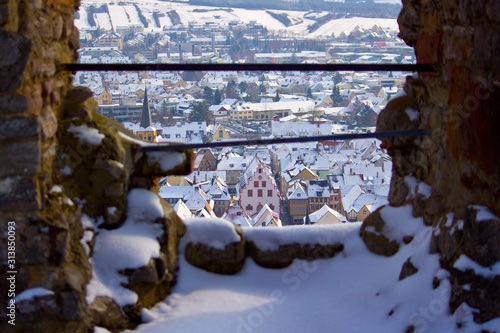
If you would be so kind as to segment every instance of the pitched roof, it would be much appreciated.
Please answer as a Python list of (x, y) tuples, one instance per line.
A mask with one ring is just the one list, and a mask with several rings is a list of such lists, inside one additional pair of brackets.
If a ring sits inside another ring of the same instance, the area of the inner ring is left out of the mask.
[(330, 215), (330, 217), (325, 219), (319, 223), (322, 224), (330, 224), (329, 222), (333, 223), (337, 223), (341, 222), (343, 223), (347, 222), (347, 220), (345, 216), (327, 206), (328, 205), (324, 205), (322, 208), (315, 212), (311, 214), (309, 214), (309, 218), (312, 224), (315, 224), (325, 217), (325, 215)]
[(262, 226), (265, 222), (265, 226), (273, 225), (278, 227), (282, 227), (281, 221), (279, 218), (277, 213), (270, 209), (270, 207), (266, 204), (265, 204), (258, 214), (254, 217), (253, 222), (253, 226)]
[(149, 104), (147, 92), (147, 88), (145, 88), (144, 100), (142, 110), (140, 126), (144, 128), (152, 127), (151, 114), (149, 106)]

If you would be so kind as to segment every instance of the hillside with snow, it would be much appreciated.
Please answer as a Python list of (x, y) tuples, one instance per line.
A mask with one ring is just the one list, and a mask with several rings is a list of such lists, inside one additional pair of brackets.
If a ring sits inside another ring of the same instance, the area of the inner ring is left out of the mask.
[[(337, 18), (318, 23), (318, 19), (328, 14), (327, 12), (286, 11), (282, 10), (255, 10), (239, 8), (225, 8), (193, 6), (186, 3), (168, 2), (157, 0), (125, 1), (112, 0), (108, 1), (96, 0), (83, 0), (75, 20), (75, 25), (82, 31), (100, 28), (106, 30), (115, 30), (119, 27), (135, 25), (144, 27), (145, 31), (155, 32), (171, 27), (179, 23), (187, 27), (189, 22), (206, 23), (217, 23), (223, 27), (234, 21), (248, 23), (252, 21), (264, 26), (270, 31), (284, 34), (288, 33), (304, 37), (315, 38), (337, 36), (343, 32), (348, 34), (358, 26), (363, 29), (371, 28), (375, 26), (394, 31), (398, 31), (398, 25), (396, 19), (387, 19), (348, 17)], [(181, 22), (172, 22), (172, 17), (175, 18)], [(310, 28), (315, 24), (320, 27), (316, 29)]]

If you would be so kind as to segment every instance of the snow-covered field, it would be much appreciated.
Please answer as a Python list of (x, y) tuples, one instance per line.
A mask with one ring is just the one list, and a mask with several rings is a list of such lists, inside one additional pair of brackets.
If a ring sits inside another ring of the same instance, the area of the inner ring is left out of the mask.
[[(280, 244), (275, 237), (281, 237), (287, 241), (292, 241), (301, 235), (300, 231), (310, 227), (316, 232), (318, 243), (328, 242), (333, 243), (341, 239), (345, 248), (333, 258), (310, 262), (296, 259), (290, 267), (283, 269), (267, 269), (257, 266), (252, 259), (247, 259), (243, 270), (232, 276), (212, 274), (192, 266), (181, 257), (177, 284), (173, 289), (173, 294), (151, 310), (143, 310), (142, 318), (145, 323), (132, 332), (155, 333), (229, 332), (240, 333), (311, 332), (315, 333), (346, 332), (404, 332), (411, 326), (415, 327), (413, 332), (478, 332), (482, 330), (497, 331), (500, 327), (500, 318), (480, 325), (473, 321), (473, 309), (464, 304), (452, 315), (449, 311), (450, 286), (447, 271), (440, 269), (439, 256), (430, 254), (430, 243), (432, 228), (424, 225), (422, 218), (412, 218), (412, 205), (398, 208), (385, 208), (384, 218), (393, 221), (387, 225), (393, 232), (388, 233), (392, 239), (398, 239), (400, 233), (414, 236), (413, 241), (406, 245), (402, 244), (398, 253), (391, 257), (379, 256), (369, 252), (359, 235), (361, 223), (354, 223), (334, 226), (290, 227), (282, 237), (276, 231), (261, 240), (269, 243), (265, 248), (274, 248)], [(214, 246), (214, 238), (227, 243), (235, 241), (234, 232), (218, 232), (206, 238), (205, 232), (210, 226), (211, 221), (191, 221), (187, 226), (187, 237)], [(500, 274), (500, 263), (490, 269), (478, 268), (470, 259), (463, 255), (455, 266), (459, 269), (475, 269), (477, 274)], [(400, 281), (401, 268), (409, 258), (418, 271)], [(230, 228), (218, 221), (216, 230)], [(433, 288), (433, 278), (440, 279), (439, 287)], [(107, 331), (100, 329), (95, 330), (100, 333)]]
[[(231, 21), (238, 21), (248, 23), (252, 21), (265, 26), (268, 30), (286, 32), (316, 38), (323, 36), (338, 35), (342, 32), (349, 33), (357, 26), (361, 28), (371, 28), (375, 25), (384, 28), (397, 31), (398, 27), (396, 19), (385, 19), (353, 18), (332, 20), (313, 33), (308, 33), (308, 27), (316, 21), (304, 17), (308, 12), (294, 11), (285, 11), (273, 10), (273, 12), (287, 14), (293, 25), (287, 27), (273, 17), (264, 10), (253, 10), (237, 8), (226, 10), (219, 10), (213, 7), (194, 6), (182, 3), (174, 3), (156, 0), (124, 1), (112, 0), (108, 1), (96, 0), (83, 0), (80, 9), (80, 16), (75, 21), (76, 26), (81, 30), (90, 29), (86, 8), (92, 5), (99, 7), (104, 4), (108, 4), (109, 14), (94, 14), (97, 24), (104, 29), (109, 29), (127, 25), (143, 25), (140, 20), (136, 9), (133, 4), (137, 4), (148, 21), (149, 25), (146, 31), (161, 31), (164, 26), (171, 26), (171, 21), (166, 13), (173, 10), (177, 12), (182, 23), (187, 26), (189, 22), (194, 21), (200, 23), (210, 22), (219, 23), (227, 25)], [(152, 15), (155, 11), (166, 15), (160, 17), (161, 27), (157, 27)]]

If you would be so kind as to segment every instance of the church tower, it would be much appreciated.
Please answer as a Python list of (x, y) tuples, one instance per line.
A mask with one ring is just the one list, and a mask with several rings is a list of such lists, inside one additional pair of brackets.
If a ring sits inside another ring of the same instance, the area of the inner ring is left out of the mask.
[(158, 131), (152, 126), (151, 113), (148, 98), (147, 89), (145, 86), (145, 91), (143, 104), (141, 118), (140, 126), (136, 133), (139, 137), (141, 139), (148, 142), (157, 142), (157, 135), (159, 135)]

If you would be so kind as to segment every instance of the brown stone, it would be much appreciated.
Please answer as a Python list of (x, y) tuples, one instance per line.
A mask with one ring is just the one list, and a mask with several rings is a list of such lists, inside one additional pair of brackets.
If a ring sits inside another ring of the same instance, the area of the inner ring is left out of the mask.
[(41, 160), (41, 148), (39, 140), (31, 140), (33, 141), (15, 142), (6, 142), (0, 143), (0, 156), (9, 157), (4, 159), (0, 164), (0, 177), (17, 176), (34, 176), (39, 172)]
[(364, 220), (361, 229), (361, 237), (368, 248), (371, 252), (389, 257), (397, 253), (399, 249), (399, 244), (394, 240), (389, 240), (383, 233), (385, 223), (382, 218), (380, 214), (380, 209), (378, 209)]
[(267, 268), (274, 268), (276, 269), (288, 267), (293, 263), (294, 259), (299, 259), (311, 261), (321, 259), (332, 258), (337, 253), (343, 250), (344, 246), (340, 243), (332, 244), (323, 244), (325, 245), (316, 244), (312, 246), (308, 244), (303, 246), (297, 243), (282, 245), (276, 250), (262, 250), (257, 247), (254, 242), (247, 242), (247, 250), (248, 256), (252, 258), (258, 265)]
[(195, 244), (189, 243), (185, 249), (185, 258), (187, 262), (196, 267), (203, 269), (212, 273), (223, 274), (235, 274), (240, 271), (243, 267), (245, 259), (245, 248), (244, 241), (237, 243), (230, 243), (222, 250), (212, 248), (204, 244)]
[(8, 23), (9, 21), (9, 7), (6, 5), (0, 5), (0, 25), (3, 25)]
[(1, 179), (0, 182), (0, 211), (15, 211), (32, 212), (41, 208), (40, 190), (37, 181), (32, 179), (15, 176)]
[(57, 130), (57, 119), (54, 113), (49, 106), (42, 114), (42, 115), (38, 117), (38, 121), (40, 126), (41, 132), (41, 139), (44, 141), (49, 139), (53, 137), (55, 134)]
[(40, 130), (36, 117), (24, 117), (22, 118), (13, 118), (5, 119), (0, 122), (0, 140), (12, 139), (14, 138), (18, 139), (25, 138), (33, 138), (37, 137)]
[(403, 265), (400, 273), (399, 280), (402, 280), (409, 276), (413, 275), (418, 272), (418, 268), (416, 268), (410, 260), (412, 258), (408, 258), (406, 262)]
[(0, 97), (0, 114), (2, 115), (19, 114), (24, 113), (28, 111), (28, 100), (25, 95), (13, 94), (2, 94)]
[(10, 33), (4, 31), (0, 31), (0, 45), (3, 45), (0, 49), (0, 92), (14, 90), (20, 87), (23, 79), (23, 73), (26, 68), (32, 49), (32, 45), (31, 41), (19, 35)]
[(102, 297), (97, 297), (90, 305), (88, 309), (93, 324), (97, 326), (105, 327), (112, 330), (122, 330), (128, 327), (128, 320), (124, 317), (120, 308), (114, 301), (108, 298)]

